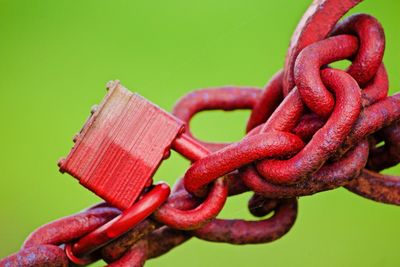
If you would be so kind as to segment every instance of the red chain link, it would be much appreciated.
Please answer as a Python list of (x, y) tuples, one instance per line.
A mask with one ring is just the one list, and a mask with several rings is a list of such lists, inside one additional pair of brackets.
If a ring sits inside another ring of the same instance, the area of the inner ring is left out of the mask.
[[(187, 124), (186, 133), (174, 141), (173, 148), (191, 160), (193, 164), (176, 184), (168, 200), (148, 217), (146, 212), (129, 223), (123, 231), (101, 240), (89, 249), (79, 249), (86, 241), (90, 243), (123, 217), (118, 210), (103, 203), (71, 216), (57, 220), (41, 227), (30, 235), (19, 252), (0, 261), (0, 266), (68, 266), (69, 262), (64, 250), (65, 245), (69, 260), (74, 259), (75, 263), (85, 264), (101, 258), (113, 266), (142, 266), (147, 259), (158, 257), (193, 237), (215, 242), (238, 244), (264, 243), (276, 240), (288, 232), (295, 222), (297, 213), (297, 197), (333, 189), (343, 186), (354, 193), (379, 202), (400, 205), (400, 176), (392, 176), (376, 173), (400, 163), (400, 94), (388, 96), (388, 77), (382, 60), (385, 46), (384, 30), (375, 18), (364, 14), (351, 16), (338, 23), (339, 19), (361, 0), (320, 0), (313, 3), (302, 18), (293, 36), (286, 59), (285, 68), (277, 73), (263, 89), (228, 87), (196, 90), (181, 98), (174, 108), (173, 114)], [(201, 111), (217, 109), (226, 110), (252, 109), (247, 125), (247, 134), (241, 141), (234, 143), (211, 143), (198, 140), (192, 135), (189, 126), (191, 118)], [(262, 217), (273, 212), (273, 216), (259, 221), (216, 219), (228, 197), (252, 190), (254, 194), (247, 206), (254, 216)], [(349, 59), (352, 63), (345, 71), (332, 68), (328, 65), (342, 59)], [(86, 236), (73, 246), (68, 244)], [(80, 250), (80, 258), (73, 255)]]

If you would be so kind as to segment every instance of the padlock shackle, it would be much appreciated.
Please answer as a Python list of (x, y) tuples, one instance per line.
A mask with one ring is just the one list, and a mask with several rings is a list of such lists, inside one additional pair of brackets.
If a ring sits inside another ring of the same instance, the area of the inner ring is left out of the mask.
[(68, 244), (66, 247), (66, 253), (70, 260), (77, 264), (82, 265), (88, 264), (87, 259), (91, 259), (90, 254), (96, 250), (122, 235), (134, 227), (149, 216), (165, 202), (169, 196), (170, 192), (170, 187), (165, 183), (159, 183), (128, 209), (124, 210), (121, 214), (105, 224), (86, 235), (79, 240), (74, 245)]
[(183, 133), (176, 138), (172, 144), (172, 149), (179, 153), (186, 158), (193, 162), (205, 157), (209, 155), (210, 151), (203, 145), (192, 137), (185, 133)]

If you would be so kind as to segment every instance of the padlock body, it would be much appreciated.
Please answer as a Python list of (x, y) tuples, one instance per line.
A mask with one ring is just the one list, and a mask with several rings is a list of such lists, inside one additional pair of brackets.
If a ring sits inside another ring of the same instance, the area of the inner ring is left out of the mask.
[(114, 206), (123, 209), (130, 207), (136, 200), (157, 169), (174, 140), (182, 131), (184, 125), (181, 121), (139, 95), (131, 92), (116, 82), (109, 82), (108, 93), (99, 106), (93, 113), (75, 139), (75, 144), (70, 153), (60, 164), (60, 171), (68, 173), (79, 180), (81, 184)]

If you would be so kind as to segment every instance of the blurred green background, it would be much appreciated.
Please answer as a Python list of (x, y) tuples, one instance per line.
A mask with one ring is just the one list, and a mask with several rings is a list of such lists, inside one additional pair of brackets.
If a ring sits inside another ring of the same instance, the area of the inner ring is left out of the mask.
[[(87, 0), (83, 1), (36, 1), (0, 0), (0, 119), (2, 127), (0, 157), (0, 258), (17, 251), (26, 236), (37, 227), (51, 220), (73, 213), (100, 200), (79, 185), (74, 178), (59, 174), (56, 161), (68, 153), (72, 145), (72, 138), (86, 120), (92, 105), (98, 103), (105, 94), (105, 85), (108, 80), (119, 78), (124, 85), (148, 98), (169, 111), (177, 99), (192, 89), (224, 85), (252, 85), (261, 87), (282, 65), (291, 34), (310, 1), (301, 0), (255, 1), (220, 0), (186, 1), (180, 0), (158, 1)], [(148, 266), (251, 266), (255, 265), (288, 266), (398, 266), (400, 259), (398, 244), (400, 235), (400, 209), (361, 198), (343, 189), (301, 198), (298, 219), (293, 229), (279, 241), (262, 245), (236, 246), (192, 240), (162, 257), (148, 262)], [(389, 73), (392, 93), (399, 89), (400, 69), (399, 0), (365, 1), (352, 11), (369, 13), (377, 17), (386, 30), (387, 49), (384, 60)], [(193, 119), (192, 128), (197, 136), (206, 140), (233, 141), (242, 138), (249, 111), (231, 113), (217, 112), (204, 113)], [(173, 183), (187, 168), (188, 162), (175, 155), (157, 173), (156, 178)], [(221, 217), (251, 218), (246, 209), (248, 195), (231, 199)], [(399, 168), (387, 172), (399, 174)]]

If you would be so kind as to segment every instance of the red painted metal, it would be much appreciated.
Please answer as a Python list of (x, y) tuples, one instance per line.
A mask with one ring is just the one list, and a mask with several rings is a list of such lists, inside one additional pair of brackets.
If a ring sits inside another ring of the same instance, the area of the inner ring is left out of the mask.
[(294, 135), (289, 133), (268, 132), (247, 137), (241, 141), (228, 146), (206, 157), (195, 162), (188, 170), (185, 175), (184, 180), (185, 188), (190, 192), (200, 196), (204, 195), (204, 187), (212, 181), (232, 171), (257, 160), (269, 157), (274, 157), (278, 155), (283, 155), (287, 156), (292, 155), (300, 150), (304, 145), (301, 139)]
[(383, 203), (393, 204), (400, 205), (400, 176), (388, 175), (381, 174), (371, 171), (365, 169), (359, 177), (348, 184), (345, 187), (349, 190), (361, 196)]
[(131, 207), (150, 180), (176, 137), (182, 130), (183, 126), (182, 122), (140, 96), (132, 93), (123, 87), (117, 82), (111, 82), (108, 86), (108, 93), (102, 102), (87, 122), (80, 133), (76, 138), (75, 145), (68, 157), (60, 162), (60, 171), (68, 173), (77, 178), (79, 182), (114, 206), (123, 210)]
[(378, 101), (385, 99), (388, 94), (389, 86), (387, 73), (383, 63), (382, 63), (377, 71), (377, 72), (374, 78), (363, 88), (362, 95), (362, 101), (363, 107), (366, 107), (371, 105), (377, 102)]
[(296, 84), (302, 99), (308, 108), (318, 115), (324, 118), (329, 118), (335, 104), (334, 98), (330, 91), (326, 87), (320, 76), (321, 67), (327, 64), (344, 59), (352, 57), (357, 52), (358, 46), (358, 41), (356, 37), (349, 35), (340, 35), (338, 36), (334, 36), (308, 46), (300, 53), (296, 61), (296, 66), (294, 74)]
[[(397, 122), (385, 128), (381, 131), (381, 136), (375, 136), (370, 139), (371, 147), (371, 151), (367, 167), (371, 170), (378, 171), (395, 166), (400, 162), (400, 121)], [(384, 146), (376, 147), (380, 140), (384, 142)]]
[(359, 40), (359, 47), (356, 56), (350, 60), (353, 62), (347, 70), (348, 73), (362, 86), (366, 84), (374, 78), (377, 73), (379, 67), (381, 66), (385, 47), (385, 38), (384, 31), (380, 23), (372, 16), (365, 14), (356, 14), (345, 19), (341, 22), (337, 24), (331, 33), (331, 35), (346, 34), (351, 34), (356, 35)]
[[(120, 214), (120, 211), (115, 208), (105, 207), (98, 208), (92, 209), (83, 212), (76, 215), (65, 217), (45, 225), (39, 228), (31, 234), (25, 241), (22, 248), (27, 248), (43, 244), (60, 245), (80, 237), (90, 231), (92, 231), (111, 220)], [(55, 232), (55, 229), (63, 229), (63, 231)]]
[(222, 88), (200, 89), (189, 93), (180, 99), (176, 104), (173, 110), (173, 114), (185, 122), (187, 126), (185, 130), (185, 134), (191, 137), (211, 151), (215, 151), (220, 149), (229, 144), (226, 143), (218, 143), (202, 141), (193, 136), (190, 130), (190, 122), (192, 117), (196, 114), (203, 111), (218, 110), (231, 111), (241, 109), (253, 109), (259, 99), (261, 91), (257, 88), (251, 87), (220, 87)]
[(153, 217), (160, 222), (175, 229), (188, 230), (199, 228), (217, 216), (222, 209), (228, 196), (228, 188), (223, 178), (219, 178), (214, 184), (210, 191), (209, 191), (206, 199), (199, 205), (191, 209), (187, 209), (183, 210), (176, 207), (176, 201), (168, 202), (159, 209), (160, 210), (155, 211)]
[(265, 122), (272, 114), (278, 106), (283, 99), (283, 88), (282, 90), (283, 71), (281, 70), (274, 75), (268, 83), (265, 88), (262, 92), (261, 95), (256, 103), (253, 107), (250, 117), (247, 123), (247, 129), (246, 127), (247, 132), (251, 131), (255, 127)]
[(270, 218), (259, 221), (233, 220), (229, 220), (215, 219), (205, 226), (194, 231), (193, 234), (197, 237), (204, 240), (216, 242), (222, 242), (234, 244), (256, 244), (270, 242), (275, 240), (281, 237), (290, 230), (294, 223), (297, 216), (297, 199), (286, 199), (284, 200), (280, 200), (278, 204), (274, 209), (274, 215)]
[(158, 207), (164, 203), (170, 194), (170, 190), (168, 184), (162, 183), (157, 185), (147, 193), (137, 202), (132, 206), (113, 219), (104, 224), (88, 234), (81, 238), (75, 244), (66, 246), (67, 255), (74, 263), (83, 265), (92, 262), (92, 257), (86, 257), (91, 253), (127, 232), (154, 212)]
[(52, 245), (40, 245), (32, 247), (23, 249), (22, 248), (19, 252), (0, 260), (0, 267), (26, 266), (33, 267), (52, 266), (63, 267), (68, 267), (69, 265), (68, 259), (63, 251), (60, 247)]
[(210, 152), (210, 151), (194, 139), (188, 135), (187, 134), (183, 134), (176, 138), (172, 144), (172, 148), (176, 151), (178, 152), (186, 158), (192, 161), (195, 161), (207, 156)]
[(294, 78), (294, 66), (298, 55), (303, 49), (309, 45), (322, 40), (327, 37), (337, 23), (349, 10), (362, 1), (363, 0), (314, 0), (303, 16), (293, 34), (291, 39), (289, 48), (286, 56), (283, 81), (283, 91), (286, 96), (295, 85)]
[[(400, 94), (388, 96), (388, 76), (382, 60), (385, 46), (384, 30), (375, 18), (365, 14), (353, 15), (338, 23), (339, 19), (361, 0), (315, 0), (302, 19), (293, 36), (286, 59), (285, 68), (277, 73), (262, 90), (251, 87), (226, 87), (196, 90), (181, 98), (170, 115), (141, 97), (131, 93), (117, 83), (111, 83), (108, 95), (77, 137), (75, 147), (65, 161), (60, 162), (61, 168), (79, 179), (81, 183), (105, 199), (109, 203), (101, 203), (75, 215), (44, 225), (30, 235), (20, 252), (0, 261), (0, 266), (19, 266), (68, 265), (67, 257), (57, 245), (66, 245), (66, 253), (72, 262), (83, 265), (102, 258), (113, 266), (142, 266), (147, 259), (160, 256), (194, 236), (208, 241), (238, 244), (266, 243), (277, 239), (289, 231), (296, 219), (298, 197), (333, 189), (343, 186), (361, 196), (384, 203), (400, 205), (400, 177), (376, 173), (400, 162)], [(237, 143), (210, 143), (195, 138), (190, 131), (190, 121), (198, 112), (218, 109), (224, 110), (251, 109), (251, 115), (247, 123), (246, 136)], [(170, 149), (174, 149), (193, 163), (182, 178), (178, 180), (167, 200), (169, 189), (164, 185), (143, 194), (152, 183), (152, 176), (162, 161), (169, 156)], [(274, 216), (258, 221), (217, 218), (228, 197), (249, 191), (255, 192), (248, 204), (249, 211), (257, 218), (274, 212)], [(352, 65), (344, 71), (331, 68), (328, 64), (341, 59), (350, 59)], [(125, 210), (122, 214), (110, 204)]]
[(306, 179), (328, 160), (334, 154), (344, 141), (350, 132), (360, 113), (361, 109), (361, 96), (360, 89), (356, 82), (349, 75), (342, 71), (331, 69), (326, 69), (321, 72), (321, 76), (325, 84), (334, 91), (335, 95), (336, 103), (335, 107), (330, 117), (323, 127), (314, 134), (312, 139), (308, 143), (301, 151), (289, 160), (270, 159), (266, 160), (257, 165), (258, 170), (268, 181), (279, 184), (293, 184)]
[(358, 176), (367, 163), (369, 149), (368, 144), (365, 140), (348, 152), (338, 161), (325, 165), (306, 180), (299, 184), (293, 185), (279, 185), (271, 183), (266, 180), (256, 171), (254, 167), (250, 166), (243, 168), (240, 177), (248, 188), (261, 195), (271, 198), (288, 198), (309, 195), (336, 188), (345, 185), (350, 181)]
[[(131, 206), (151, 180), (153, 174), (164, 158), (168, 157), (170, 147), (192, 161), (196, 161), (209, 155), (210, 151), (188, 133), (184, 133), (184, 123), (138, 95), (132, 93), (121, 86), (119, 82), (109, 83), (109, 92), (76, 139), (76, 144), (67, 159), (61, 162), (60, 169), (79, 179), (82, 184), (103, 198), (112, 205), (124, 210), (131, 210)], [(192, 210), (180, 210), (166, 204), (155, 213), (155, 218), (165, 224), (181, 229), (189, 229), (196, 228), (215, 217), (223, 207), (227, 197), (227, 186), (222, 179), (220, 182), (216, 182), (204, 203)], [(97, 248), (95, 244), (103, 244), (108, 237), (109, 232), (103, 233), (101, 227), (99, 235), (96, 231), (75, 245), (69, 253), (80, 256), (88, 253), (87, 249), (81, 247)], [(224, 95), (229, 98), (230, 88), (226, 88)], [(248, 102), (254, 102), (254, 97), (248, 97)], [(220, 102), (224, 103), (225, 99), (221, 98)], [(239, 90), (244, 96), (244, 90)]]

